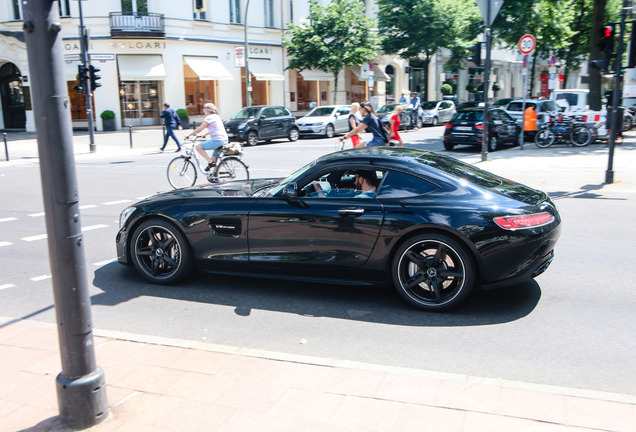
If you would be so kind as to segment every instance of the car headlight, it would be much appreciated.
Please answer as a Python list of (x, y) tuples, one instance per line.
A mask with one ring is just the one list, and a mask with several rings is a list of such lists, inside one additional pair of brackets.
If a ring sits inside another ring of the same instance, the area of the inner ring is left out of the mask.
[(122, 211), (120, 215), (119, 226), (120, 230), (123, 227), (129, 218), (134, 212), (136, 209), (136, 207), (128, 207)]

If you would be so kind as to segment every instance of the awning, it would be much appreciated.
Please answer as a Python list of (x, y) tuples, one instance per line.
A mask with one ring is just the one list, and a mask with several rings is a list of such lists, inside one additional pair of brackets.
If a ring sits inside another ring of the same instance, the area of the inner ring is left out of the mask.
[(309, 69), (311, 70), (307, 70), (299, 71), (305, 81), (334, 81), (334, 77), (333, 73), (326, 72), (319, 70), (313, 69)]
[[(379, 66), (375, 65), (373, 69), (374, 81), (389, 81), (391, 80), (390, 76), (385, 73)], [(351, 66), (350, 69), (361, 81), (367, 81), (367, 79), (360, 79), (361, 73), (361, 66)]]
[(165, 80), (166, 74), (161, 55), (117, 55), (119, 75), (120, 80), (127, 80), (131, 81), (142, 80)]
[(268, 61), (258, 61), (250, 60), (249, 63), (249, 70), (256, 80), (263, 81), (284, 81), (285, 78), (281, 71)]
[(196, 74), (200, 80), (233, 80), (232, 74), (225, 68), (221, 62), (214, 58), (210, 57), (188, 57), (184, 56), (183, 58), (186, 63)]

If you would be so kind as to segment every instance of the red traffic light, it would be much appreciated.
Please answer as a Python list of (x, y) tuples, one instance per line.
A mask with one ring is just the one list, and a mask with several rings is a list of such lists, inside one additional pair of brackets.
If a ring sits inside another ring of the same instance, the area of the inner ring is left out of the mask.
[(613, 36), (614, 28), (611, 26), (604, 26), (602, 30), (602, 37), (606, 38), (610, 38)]

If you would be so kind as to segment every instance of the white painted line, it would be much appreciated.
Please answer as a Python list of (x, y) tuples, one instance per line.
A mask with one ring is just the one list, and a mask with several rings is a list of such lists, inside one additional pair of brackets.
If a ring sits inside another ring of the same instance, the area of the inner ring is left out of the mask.
[(4, 246), (8, 246), (13, 244), (13, 243), (5, 241), (1, 242), (0, 243), (0, 247)]
[(8, 218), (4, 218), (0, 219), (0, 222), (6, 222), (18, 220), (17, 218), (13, 217), (6, 217)]
[(132, 201), (133, 200), (125, 199), (124, 200), (120, 200), (107, 202), (101, 203), (104, 205), (113, 205), (127, 203)]
[(99, 225), (95, 225), (82, 227), (82, 232), (98, 229), (104, 228), (108, 228), (109, 226), (110, 225), (101, 224), (97, 224)]
[(16, 286), (13, 284), (3, 284), (5, 285), (0, 285), (0, 290), (2, 290), (14, 287)]
[(94, 263), (92, 264), (95, 266), (99, 267), (112, 263), (116, 261), (116, 259), (110, 259), (108, 260), (102, 261)]
[(45, 213), (44, 212), (40, 212), (38, 213), (28, 214), (28, 216), (33, 217), (40, 217), (45, 215)]
[(33, 281), (39, 281), (48, 279), (52, 278), (52, 275), (40, 275), (42, 276), (38, 276), (30, 278)]
[(78, 209), (82, 210), (91, 208), (95, 208), (99, 206), (96, 205), (83, 205), (78, 207), (80, 208)]
[(40, 240), (45, 239), (47, 238), (47, 234), (43, 234), (39, 235), (22, 238), (23, 241), (28, 241), (28, 242)]

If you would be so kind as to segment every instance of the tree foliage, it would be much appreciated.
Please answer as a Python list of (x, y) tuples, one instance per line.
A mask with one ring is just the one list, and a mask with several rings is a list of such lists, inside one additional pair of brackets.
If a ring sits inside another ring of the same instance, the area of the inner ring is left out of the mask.
[(316, 69), (334, 74), (336, 89), (334, 93), (334, 104), (336, 99), (338, 76), (345, 66), (358, 66), (377, 57), (381, 44), (381, 39), (375, 30), (376, 22), (366, 16), (363, 3), (358, 0), (335, 0), (325, 6), (310, 1), (309, 19), (299, 25), (288, 24), (289, 29), (283, 38), (283, 45), (286, 50), (289, 60), (288, 69), (295, 69), (300, 71), (308, 69)]

